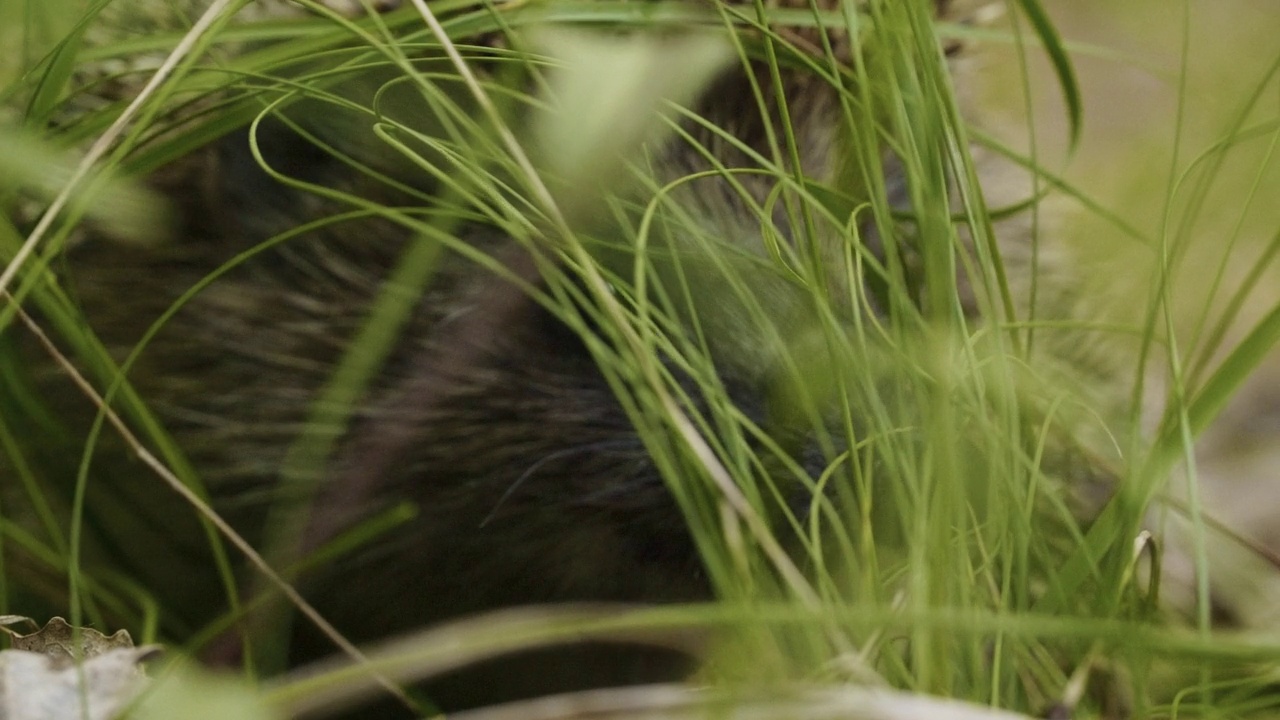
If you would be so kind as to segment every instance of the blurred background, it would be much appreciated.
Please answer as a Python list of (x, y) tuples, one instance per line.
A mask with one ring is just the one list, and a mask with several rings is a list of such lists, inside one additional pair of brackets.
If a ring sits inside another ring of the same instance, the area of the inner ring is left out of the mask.
[[(1005, 3), (976, 3), (974, 48), (962, 66), (969, 88), (961, 98), (980, 126), (1064, 181), (1079, 198), (1057, 193), (1044, 207), (1042, 223), (1054, 239), (1061, 237), (1092, 279), (1090, 315), (1099, 323), (1115, 326), (1113, 350), (1132, 356), (1148, 323), (1157, 341), (1146, 367), (1146, 428), (1155, 432), (1178, 374), (1189, 397), (1202, 388), (1212, 372), (1269, 315), (1273, 339), (1280, 307), (1280, 163), (1276, 157), (1280, 112), (1280, 5), (1272, 0), (1047, 0), (1045, 8), (1071, 51), (1083, 98), (1083, 122), (1077, 146), (1070, 146), (1067, 105), (1043, 54), (1029, 48), (1027, 63), (1018, 63), (1017, 38)], [(1204, 539), (1217, 618), (1252, 628), (1280, 626), (1280, 573), (1274, 560), (1280, 552), (1280, 350), (1273, 342), (1260, 364), (1246, 376), (1220, 416), (1197, 441), (1194, 462), (1184, 464), (1169, 481), (1169, 499), (1159, 504), (1152, 524), (1168, 531), (1165, 593), (1176, 605), (1189, 609), (1193, 598), (1196, 533), (1175, 508), (1197, 491), (1208, 515)], [(1168, 267), (1168, 325), (1157, 301), (1163, 266)]]

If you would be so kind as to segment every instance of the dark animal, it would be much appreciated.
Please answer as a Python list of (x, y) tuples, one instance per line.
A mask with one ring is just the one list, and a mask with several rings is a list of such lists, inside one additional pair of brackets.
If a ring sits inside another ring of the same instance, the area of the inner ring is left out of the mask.
[[(392, 352), (358, 398), (349, 423), (326, 429), (336, 438), (330, 456), (302, 463), (287, 454), (412, 238), (413, 231), (388, 219), (361, 217), (323, 225), (247, 258), (190, 299), (151, 341), (128, 376), (213, 494), (220, 512), (251, 538), (269, 538), (268, 508), (294, 497), (310, 507), (294, 538), (305, 555), (385, 510), (408, 502), (417, 515), (300, 579), (309, 599), (354, 640), (379, 638), (463, 614), (516, 605), (570, 601), (676, 602), (708, 599), (713, 593), (679, 507), (588, 344), (604, 336), (599, 327), (573, 330), (534, 297), (549, 266), (497, 229), (468, 221), (455, 232), (470, 247), (495, 259), (496, 271), (456, 252), (446, 253), (426, 291), (415, 301)], [(69, 253), (67, 279), (94, 332), (122, 358), (146, 328), (186, 291), (238, 253), (346, 206), (278, 183), (259, 167), (242, 132), (157, 173), (153, 183), (174, 201), (180, 221), (171, 244), (139, 249), (93, 241)], [(830, 183), (841, 168), (838, 136), (843, 118), (834, 89), (799, 69), (785, 70), (780, 95), (760, 66), (736, 65), (719, 76), (694, 107), (732, 140), (697, 123), (649, 150), (658, 185), (716, 167), (759, 171), (757, 156), (774, 157), (771, 136), (787, 118), (796, 140), (794, 167), (815, 183)], [(478, 671), (431, 688), (434, 699), (452, 708), (578, 687), (682, 677), (690, 667), (678, 654), (607, 646), (556, 652), (525, 665)], [(768, 427), (775, 370), (752, 349), (764, 346), (735, 311), (711, 308), (732, 295), (693, 299), (692, 319), (707, 320), (709, 349), (723, 388), (749, 419)], [(698, 179), (673, 196), (681, 209), (746, 258), (765, 257), (764, 229), (752, 205), (766, 206), (776, 178), (743, 172), (735, 189), (723, 176)], [(192, 514), (159, 501), (143, 470), (105, 463), (99, 472), (114, 477), (113, 499), (138, 494), (128, 533), (99, 529), (121, 557), (153, 557), (147, 548), (169, 546), (174, 557), (204, 557)], [(415, 201), (344, 164), (284, 124), (265, 123), (256, 136), (268, 165), (292, 177), (393, 205)], [(750, 275), (782, 326), (805, 314), (803, 296), (775, 268)], [(801, 426), (775, 427), (789, 452), (815, 476), (828, 463)], [(175, 587), (176, 607), (216, 610), (217, 578)], [(295, 639), (294, 661), (331, 651), (303, 627)], [(670, 362), (676, 385), (689, 391), (691, 412), (706, 411), (695, 384)], [(768, 230), (790, 243), (802, 233), (781, 210)], [(137, 570), (161, 584), (174, 566), (161, 558)], [(837, 257), (848, 238), (839, 228), (822, 228)], [(310, 477), (281, 478), (283, 467), (310, 468)], [(797, 484), (795, 509), (807, 506), (807, 489)], [(191, 624), (208, 618), (193, 610)]]

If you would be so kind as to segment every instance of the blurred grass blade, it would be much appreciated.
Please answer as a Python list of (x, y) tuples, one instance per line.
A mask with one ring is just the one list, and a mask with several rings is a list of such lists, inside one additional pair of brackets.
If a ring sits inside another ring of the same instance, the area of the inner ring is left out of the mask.
[[(1260, 367), (1263, 363), (1280, 344), (1280, 305), (1276, 305), (1230, 353), (1193, 399), (1188, 409), (1189, 420), (1192, 432), (1198, 435), (1206, 429), (1238, 393), (1253, 371)], [(1176, 426), (1165, 428), (1160, 440), (1160, 448), (1168, 447), (1171, 453), (1176, 453), (1179, 432)]]
[(1076, 74), (1061, 37), (1038, 0), (1017, 0), (1018, 6), (1022, 9), (1037, 35), (1043, 43), (1061, 90), (1069, 124), (1069, 144), (1068, 151), (1074, 151), (1078, 144), (1083, 122), (1083, 104)]
[(13, 93), (20, 92), (23, 85), (21, 79), (44, 61), (75, 24), (80, 3), (70, 0), (8, 0), (0, 3), (0, 47), (6, 50), (0, 54), (0, 102), (8, 104)]
[(556, 201), (573, 227), (584, 214), (604, 207), (604, 196), (616, 189), (626, 167), (645, 143), (659, 139), (665, 124), (661, 122), (661, 111), (667, 102), (688, 105), (732, 56), (731, 47), (723, 33), (704, 31), (675, 35), (636, 34), (629, 37), (548, 27), (535, 33), (535, 43), (559, 62), (549, 81), (554, 109), (538, 116), (533, 131), (536, 148)]
[[(129, 180), (104, 174), (77, 190), (75, 199), (84, 204), (83, 211), (107, 233), (121, 239), (149, 241), (159, 237), (164, 226), (164, 213), (158, 211), (164, 203), (151, 192)], [(29, 133), (17, 129), (0, 127), (0, 156), (3, 167), (0, 176), (6, 191), (25, 190), (41, 201), (48, 201), (55, 197), (72, 177), (76, 163), (69, 157), (55, 150)]]
[(64, 37), (60, 39), (48, 57), (27, 108), (27, 121), (37, 127), (51, 116), (69, 83), (76, 67), (78, 57), (83, 48), (82, 40), (85, 32), (101, 10), (108, 4), (109, 0), (99, 0), (81, 14), (73, 28)]

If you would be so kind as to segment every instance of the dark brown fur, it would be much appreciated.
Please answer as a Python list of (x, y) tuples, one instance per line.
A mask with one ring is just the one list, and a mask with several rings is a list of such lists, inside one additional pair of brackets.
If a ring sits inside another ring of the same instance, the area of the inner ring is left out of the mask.
[[(457, 255), (449, 255), (406, 322), (399, 343), (364, 395), (321, 475), (300, 548), (308, 553), (381, 510), (406, 502), (416, 507), (416, 518), (300, 580), (310, 599), (353, 640), (371, 640), (464, 614), (514, 605), (571, 601), (671, 602), (711, 598), (712, 591), (679, 510), (643, 444), (582, 340), (511, 282)], [(291, 493), (278, 474), (319, 390), (330, 377), (411, 235), (390, 221), (365, 219), (333, 224), (265, 251), (225, 274), (193, 298), (151, 342), (128, 377), (213, 492), (219, 511), (252, 539), (262, 541), (268, 506)], [(185, 291), (224, 262), (279, 232), (339, 210), (340, 206), (278, 185), (255, 167), (240, 136), (194, 154), (158, 174), (152, 182), (174, 201), (182, 221), (171, 244), (144, 250), (94, 241), (72, 252), (68, 282), (95, 332), (122, 359), (144, 329)], [(437, 698), (454, 707), (567, 688), (680, 677), (688, 661), (669, 653), (595, 647), (436, 687)], [(112, 537), (127, 560), (143, 560), (135, 572), (162, 588), (172, 564), (154, 560), (158, 545), (204, 558), (193, 514), (152, 497), (162, 491), (140, 472), (103, 460), (99, 472), (113, 484), (114, 497), (136, 497), (137, 526), (153, 527), (154, 533)], [(788, 94), (806, 172), (824, 180), (834, 171), (832, 90), (796, 79)], [(402, 203), (287, 132), (271, 128), (259, 138), (271, 164), (312, 182)], [(710, 88), (701, 112), (767, 156), (763, 122), (778, 122), (775, 96), (759, 109), (739, 68)], [(702, 180), (681, 192), (685, 207), (751, 254), (764, 250), (744, 201), (717, 180)], [(722, 381), (749, 416), (764, 422), (765, 373), (753, 358), (734, 358), (732, 340), (723, 345)], [(531, 254), (490, 229), (465, 228), (462, 239), (500, 259), (514, 275), (536, 287), (541, 281)], [(219, 608), (217, 579), (211, 576), (174, 589), (189, 623), (199, 623)], [(706, 160), (676, 140), (659, 153), (660, 182), (710, 168)], [(694, 132), (730, 168), (755, 164), (712, 133)], [(296, 660), (331, 651), (304, 629), (297, 639)], [(746, 176), (754, 202), (763, 202), (770, 184)]]

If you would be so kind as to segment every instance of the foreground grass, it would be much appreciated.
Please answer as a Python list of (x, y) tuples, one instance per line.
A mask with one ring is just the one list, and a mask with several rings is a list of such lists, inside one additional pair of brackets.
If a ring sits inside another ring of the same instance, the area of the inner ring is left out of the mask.
[[(107, 38), (72, 32), (80, 10), (25, 16), (24, 60), (5, 71), (10, 125), (0, 130), (4, 162), (29, 197), (71, 201), (31, 244), (27, 225), (6, 221), (0, 232), (7, 290), (77, 357), (137, 435), (183, 483), (200, 491), (201, 479), (147, 408), (93, 337), (54, 276), (63, 248), (85, 224), (136, 242), (151, 240), (145, 190), (95, 173), (82, 190), (66, 183), (66, 150), (90, 147), (131, 111), (94, 166), (122, 179), (154, 170), (242, 124), (304, 100), (378, 126), (370, 162), (422, 168), (443, 185), (424, 216), (351, 200), (352, 207), (416, 227), (426, 239), (404, 254), (395, 284), (413, 292), (385, 294), (323, 393), (282, 474), (308, 476), (383, 361), (416, 294), (431, 282), (441, 248), (476, 253), (456, 239), (462, 223), (481, 221), (558, 259), (545, 300), (586, 338), (681, 505), (723, 602), (710, 606), (621, 613), (578, 610), (462, 626), (457, 635), (409, 639), (377, 667), (400, 680), (564, 636), (642, 637), (680, 644), (711, 638), (712, 653), (702, 677), (732, 690), (793, 681), (892, 687), (1036, 715), (1064, 710), (1076, 717), (1265, 716), (1275, 711), (1270, 679), (1280, 647), (1211, 628), (1208, 574), (1199, 572), (1194, 628), (1180, 630), (1160, 606), (1159, 550), (1141, 530), (1171, 471), (1277, 343), (1280, 311), (1273, 307), (1226, 344), (1226, 330), (1258, 279), (1240, 286), (1223, 314), (1200, 322), (1189, 351), (1167, 310), (1183, 243), (1237, 143), (1270, 141), (1276, 128), (1247, 104), (1182, 183), (1170, 182), (1168, 222), (1144, 237), (1155, 268), (1135, 319), (1088, 314), (1091, 285), (1057, 286), (1058, 239), (1041, 233), (1034, 207), (1009, 217), (986, 206), (964, 127), (957, 116), (949, 71), (925, 9), (900, 2), (826, 13), (724, 7), (706, 15), (672, 4), (589, 3), (492, 10), (441, 1), (430, 6), (444, 35), (429, 30), (415, 9), (351, 20), (330, 14), (230, 25), (221, 16), (179, 57), (180, 23), (154, 35)], [(628, 135), (590, 120), (648, 113), (738, 52), (764, 60), (776, 74), (796, 63), (844, 90), (843, 173), (833, 188), (802, 181), (784, 169), (793, 129), (777, 128), (776, 207), (760, 208), (760, 226), (781, 210), (809, 231), (790, 244), (766, 239), (762, 255), (743, 259), (672, 206), (630, 209), (669, 222), (698, 244), (694, 261), (658, 245), (648, 226), (620, 226), (604, 249), (589, 230), (651, 128)], [(79, 560), (83, 528), (121, 521), (83, 498), (93, 475), (94, 443), (86, 445), (73, 490), (46, 464), (58, 429), (16, 360), (9, 360), (0, 426), (6, 465), (32, 515), (5, 524), (6, 580), (0, 595), (14, 612), (45, 602), (86, 622), (141, 628), (145, 639), (207, 638), (213, 629), (175, 627), (162, 588), (145, 588)], [(779, 439), (734, 408), (709, 359), (726, 347), (780, 373), (780, 414), (807, 422), (830, 463), (820, 475), (760, 457)], [(618, 45), (578, 34), (541, 42), (523, 29), (544, 26), (754, 25), (763, 16), (790, 25), (776, 36), (748, 33), (720, 48), (690, 43), (673, 60), (638, 43), (620, 64)], [(69, 94), (90, 69), (141, 53), (175, 61), (169, 81), (126, 112), (148, 75), (125, 69), (122, 98), (100, 84)], [(1071, 126), (1080, 121), (1064, 50), (1030, 1), (1028, 30), (1001, 38), (1048, 47)], [(1037, 171), (1020, 200), (1035, 201), (1044, 187), (1081, 200), (1090, 223), (1111, 221), (1083, 186), (1065, 183), (1033, 153), (1014, 154)], [(1150, 366), (1168, 367), (1170, 407), (1148, 439), (1138, 432)], [(395, 87), (411, 87), (445, 110), (442, 127), (416, 127), (395, 104)], [(841, 30), (854, 52), (792, 53), (789, 45), (820, 21)], [(590, 85), (604, 67), (613, 83), (636, 87), (611, 115)], [(561, 118), (531, 131), (517, 118), (552, 100), (562, 103)], [(1188, 502), (1200, 568), (1209, 561), (1202, 510)], [(0, 314), (7, 352), (22, 340), (11, 303)], [(307, 679), (276, 691), (282, 704), (299, 703), (317, 687)], [(759, 280), (781, 269), (793, 280), (784, 296)], [(721, 322), (718, 307), (741, 308), (747, 323)], [(496, 49), (479, 41), (508, 30), (517, 34)], [(809, 507), (795, 508), (794, 487), (811, 487)], [(340, 671), (320, 683), (334, 688), (361, 672)], [(231, 599), (238, 596), (229, 559), (221, 570)], [(669, 371), (673, 365), (694, 380), (696, 398)], [(481, 74), (469, 83), (453, 55)], [(545, 88), (529, 97), (510, 87)], [(349, 78), (375, 77), (370, 89)]]

